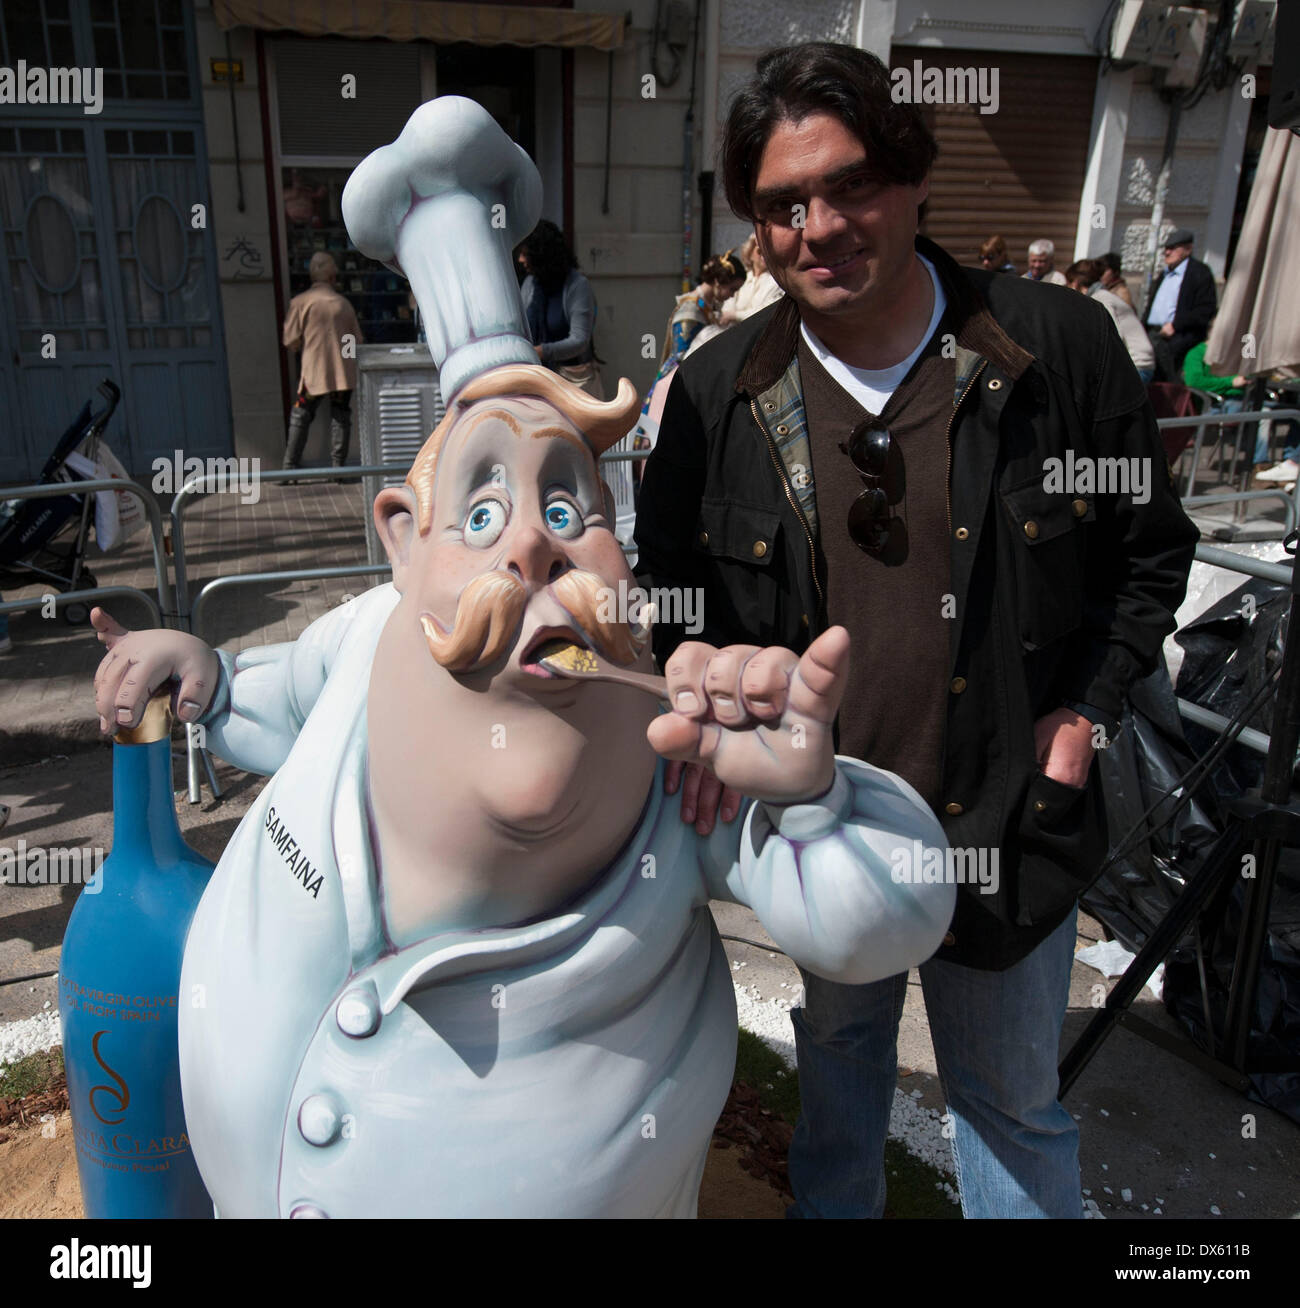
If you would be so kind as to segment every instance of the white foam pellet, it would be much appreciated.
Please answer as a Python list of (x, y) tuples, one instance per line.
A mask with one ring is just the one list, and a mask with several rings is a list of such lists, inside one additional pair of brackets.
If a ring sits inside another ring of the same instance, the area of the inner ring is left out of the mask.
[(44, 1051), (61, 1044), (61, 1026), (58, 1011), (53, 1010), (37, 1014), (32, 1017), (0, 1026), (0, 1066), (15, 1062), (33, 1053)]

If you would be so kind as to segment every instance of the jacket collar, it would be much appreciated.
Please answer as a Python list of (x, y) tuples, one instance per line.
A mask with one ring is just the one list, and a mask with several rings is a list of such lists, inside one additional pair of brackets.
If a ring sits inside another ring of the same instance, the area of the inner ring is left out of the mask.
[[(1011, 340), (995, 320), (968, 274), (941, 247), (918, 235), (914, 247), (934, 264), (947, 300), (949, 317), (956, 325), (957, 346), (973, 357), (969, 366), (957, 370), (967, 375), (974, 369), (974, 358), (991, 360), (1010, 380), (1017, 380), (1035, 359), (1033, 355)], [(788, 295), (782, 299), (754, 345), (737, 378), (735, 390), (757, 397), (780, 381), (796, 355), (800, 321), (799, 309)]]

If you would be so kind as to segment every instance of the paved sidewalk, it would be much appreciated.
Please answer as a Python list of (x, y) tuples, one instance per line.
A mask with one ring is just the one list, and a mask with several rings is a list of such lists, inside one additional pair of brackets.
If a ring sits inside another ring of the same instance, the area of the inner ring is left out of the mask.
[[(365, 563), (363, 485), (322, 482), (292, 486), (266, 484), (258, 504), (244, 505), (237, 494), (210, 495), (193, 504), (185, 516), (186, 567), (191, 604), (205, 582), (222, 575)], [(86, 747), (99, 738), (90, 685), (103, 650), (88, 622), (71, 627), (60, 614), (46, 619), (36, 609), (10, 618), (13, 652), (0, 656), (0, 764), (20, 763)], [(369, 588), (384, 577), (361, 576), (319, 581), (281, 582), (235, 587), (207, 605), (202, 635), (210, 644), (233, 650), (294, 639), (313, 621), (348, 596)], [(101, 586), (130, 585), (156, 596), (150, 537), (143, 529), (115, 553), (104, 555), (91, 543), (86, 562)], [(132, 599), (113, 599), (105, 607), (127, 627), (149, 624), (148, 609)], [(42, 593), (42, 586), (3, 592), (6, 600)], [(175, 608), (170, 556), (165, 580), (169, 609)], [(167, 533), (170, 499), (160, 504)]]

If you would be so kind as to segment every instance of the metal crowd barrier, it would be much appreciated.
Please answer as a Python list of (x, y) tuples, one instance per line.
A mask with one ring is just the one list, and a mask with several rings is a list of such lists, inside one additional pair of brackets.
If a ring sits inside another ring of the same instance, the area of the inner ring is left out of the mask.
[[(1183, 506), (1233, 502), (1243, 507), (1251, 495), (1279, 492), (1257, 492), (1241, 491), (1208, 497), (1194, 496), (1195, 483), (1206, 427), (1243, 427), (1265, 421), (1269, 423), (1300, 421), (1300, 408), (1274, 408), (1231, 413), (1210, 411), (1200, 414), (1159, 419), (1156, 426), (1162, 430), (1191, 427), (1197, 428), (1195, 440), (1191, 447), (1191, 456), (1184, 489)], [(1235, 474), (1238, 459), (1243, 458), (1247, 471), (1252, 463), (1253, 449), (1246, 451), (1234, 447), (1232, 469)], [(1288, 515), (1289, 530), (1293, 529), (1300, 509), (1294, 503)], [(1300, 482), (1295, 493), (1300, 496)]]
[(157, 602), (146, 592), (135, 587), (111, 586), (57, 592), (47, 585), (43, 593), (34, 597), (0, 602), (0, 614), (16, 613), (42, 607), (52, 596), (56, 608), (78, 603), (94, 604), (106, 598), (119, 596), (137, 599), (147, 607), (157, 626), (163, 626), (166, 619), (175, 617), (168, 609), (165, 555), (160, 511), (150, 492), (133, 480), (110, 478), (23, 486), (0, 489), (0, 500), (55, 498), (73, 494), (80, 495), (103, 491), (119, 491), (131, 494), (141, 502), (149, 522), (157, 593)]

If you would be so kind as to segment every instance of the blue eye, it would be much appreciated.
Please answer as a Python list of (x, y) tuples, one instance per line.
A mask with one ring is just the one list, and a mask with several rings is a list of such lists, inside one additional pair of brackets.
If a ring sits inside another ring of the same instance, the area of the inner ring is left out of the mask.
[(496, 499), (482, 499), (472, 506), (467, 517), (463, 535), (466, 544), (476, 548), (485, 548), (496, 542), (502, 534), (507, 520), (507, 509), (501, 501)]
[(566, 501), (557, 500), (546, 506), (545, 517), (548, 528), (555, 534), (564, 539), (571, 539), (581, 534), (583, 527), (582, 519), (575, 506)]

